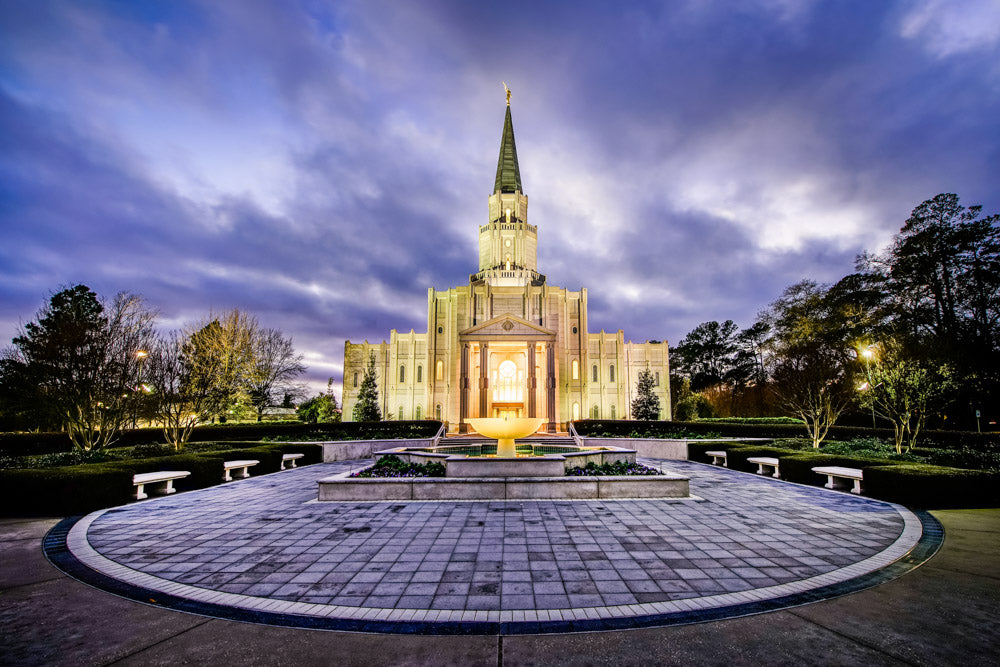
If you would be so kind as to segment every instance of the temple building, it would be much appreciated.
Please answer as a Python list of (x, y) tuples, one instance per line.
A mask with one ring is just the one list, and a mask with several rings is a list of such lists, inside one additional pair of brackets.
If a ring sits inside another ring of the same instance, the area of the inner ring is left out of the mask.
[(564, 431), (568, 421), (584, 418), (630, 419), (631, 403), (636, 394), (639, 373), (648, 368), (654, 375), (661, 419), (671, 418), (667, 342), (626, 343), (623, 331), (588, 333), (587, 289), (575, 291), (551, 285), (537, 269), (538, 227), (528, 223), (528, 199), (522, 189), (508, 93), (506, 112), (493, 191), (488, 200), (488, 222), (479, 227), (479, 266), (466, 284), (443, 291), (428, 289), (427, 333), (390, 331), (389, 341), (374, 344), (346, 342), (344, 358), (343, 416), (350, 420), (370, 352), (375, 354), (379, 395), (383, 417), (394, 420), (433, 418), (448, 422), (450, 432), (467, 432), (467, 418), (509, 416), (545, 417), (547, 432)]

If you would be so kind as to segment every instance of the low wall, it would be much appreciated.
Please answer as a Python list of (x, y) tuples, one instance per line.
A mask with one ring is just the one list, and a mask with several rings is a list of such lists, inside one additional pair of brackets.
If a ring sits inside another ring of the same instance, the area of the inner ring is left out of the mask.
[(399, 439), (334, 441), (315, 443), (323, 445), (323, 462), (330, 462), (348, 460), (372, 458), (375, 452), (387, 449), (405, 446), (417, 448), (434, 446), (434, 438), (426, 438), (424, 439)]
[(593, 447), (619, 447), (626, 446), (635, 450), (638, 456), (661, 459), (688, 460), (687, 440), (681, 440), (649, 438), (602, 438), (580, 437), (580, 441), (584, 446)]
[(689, 498), (689, 478), (670, 473), (659, 476), (526, 477), (486, 478), (352, 478), (341, 475), (318, 480), (318, 500), (324, 501), (451, 500), (611, 499), (616, 498)]

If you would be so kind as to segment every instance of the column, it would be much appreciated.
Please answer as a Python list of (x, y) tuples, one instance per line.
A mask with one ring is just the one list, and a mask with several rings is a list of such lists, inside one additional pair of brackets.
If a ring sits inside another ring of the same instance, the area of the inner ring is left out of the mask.
[(469, 378), (469, 358), (470, 354), (469, 343), (464, 343), (460, 353), (460, 385), (459, 389), (460, 397), (459, 433), (468, 433), (468, 427), (467, 423), (470, 385)]
[(536, 417), (536, 371), (535, 367), (536, 361), (536, 353), (535, 344), (529, 341), (528, 346), (527, 364), (528, 366), (528, 375), (527, 390), (528, 394), (527, 417)]
[(489, 391), (489, 367), (488, 344), (484, 341), (480, 346), (480, 367), (479, 390), (479, 417), (491, 417), (488, 413)]
[(547, 361), (546, 382), (547, 426), (547, 432), (551, 433), (555, 433), (557, 429), (556, 416), (556, 400), (555, 349), (552, 343), (546, 345)]

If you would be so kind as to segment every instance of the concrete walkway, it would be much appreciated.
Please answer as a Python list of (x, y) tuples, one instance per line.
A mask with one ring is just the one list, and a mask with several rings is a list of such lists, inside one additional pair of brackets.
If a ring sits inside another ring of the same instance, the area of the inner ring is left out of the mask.
[(894, 581), (844, 597), (775, 612), (722, 621), (670, 627), (594, 633), (506, 636), (450, 636), (380, 635), (291, 629), (226, 621), (177, 612), (124, 600), (73, 581), (45, 562), (39, 541), (58, 520), (8, 520), (0, 523), (0, 652), (4, 664), (28, 665), (189, 664), (379, 664), (542, 665), (573, 664), (857, 664), (997, 664), (1000, 629), (996, 616), (1000, 605), (1000, 510), (934, 511), (947, 533), (942, 550), (922, 567)]

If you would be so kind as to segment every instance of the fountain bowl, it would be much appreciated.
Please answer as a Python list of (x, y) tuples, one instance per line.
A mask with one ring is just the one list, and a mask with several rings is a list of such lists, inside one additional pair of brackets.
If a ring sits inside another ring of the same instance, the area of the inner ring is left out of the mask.
[(483, 436), (497, 440), (497, 457), (504, 458), (512, 458), (516, 457), (515, 439), (530, 436), (537, 431), (546, 420), (542, 418), (525, 418), (474, 418), (466, 420), (474, 430)]

